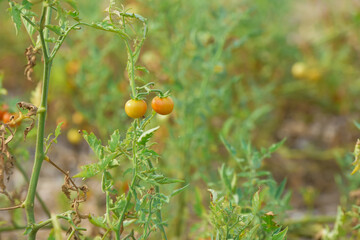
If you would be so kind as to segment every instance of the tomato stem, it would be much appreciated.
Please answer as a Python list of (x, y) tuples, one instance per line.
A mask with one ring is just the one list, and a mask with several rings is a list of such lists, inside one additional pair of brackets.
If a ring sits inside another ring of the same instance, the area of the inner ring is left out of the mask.
[(43, 77), (42, 92), (40, 108), (44, 110), (38, 113), (38, 123), (36, 145), (35, 158), (32, 172), (29, 184), (28, 192), (24, 203), (26, 214), (27, 220), (27, 224), (31, 229), (29, 236), (29, 240), (35, 240), (38, 229), (33, 227), (35, 224), (34, 205), (34, 201), (36, 193), (36, 190), (41, 168), (44, 157), (44, 136), (47, 105), (48, 91), (50, 76), (51, 71), (52, 61), (49, 57), (49, 49), (46, 40), (49, 34), (45, 27), (46, 25), (50, 24), (51, 20), (51, 14), (52, 10), (51, 7), (48, 7), (48, 3), (44, 1), (43, 5), (39, 32), (43, 54), (44, 62)]

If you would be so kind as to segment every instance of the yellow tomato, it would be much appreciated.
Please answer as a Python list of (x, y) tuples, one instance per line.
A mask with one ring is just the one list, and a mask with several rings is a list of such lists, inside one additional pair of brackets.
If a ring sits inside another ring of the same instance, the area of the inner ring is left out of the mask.
[(80, 133), (79, 134), (78, 130), (74, 129), (70, 129), (67, 133), (67, 138), (70, 143), (76, 145), (80, 143), (82, 139), (82, 137)]

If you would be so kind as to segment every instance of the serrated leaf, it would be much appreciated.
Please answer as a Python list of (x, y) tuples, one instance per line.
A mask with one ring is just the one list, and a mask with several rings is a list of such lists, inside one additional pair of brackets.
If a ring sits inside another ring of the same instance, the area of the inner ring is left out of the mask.
[(11, 1), (10, 5), (10, 9), (9, 7), (10, 14), (14, 24), (16, 32), (17, 35), (21, 27), (21, 12), (16, 5), (14, 5)]
[(108, 142), (109, 149), (112, 153), (113, 152), (115, 151), (117, 147), (120, 142), (120, 135), (119, 130), (115, 130), (117, 131), (114, 131), (110, 138), (110, 140)]
[(83, 131), (83, 136), (85, 140), (86, 140), (90, 147), (94, 152), (96, 156), (99, 160), (103, 160), (104, 156), (104, 150), (100, 139), (99, 139), (92, 133), (89, 134), (85, 131)]
[(96, 163), (92, 164), (90, 164), (81, 166), (82, 171), (72, 177), (76, 178), (81, 178), (86, 179), (94, 176), (101, 172), (98, 164)]
[(160, 128), (160, 126), (157, 126), (157, 127), (150, 129), (142, 133), (140, 137), (139, 137), (137, 142), (142, 145), (145, 145), (147, 143), (154, 133), (154, 132)]
[(265, 230), (265, 231), (270, 232), (272, 232), (276, 230), (277, 228), (278, 230), (278, 226), (274, 220), (274, 216), (275, 217), (272, 213), (268, 213), (268, 214), (263, 215), (261, 218), (263, 222), (262, 225)]
[(61, 133), (61, 127), (63, 123), (64, 122), (60, 122), (57, 126), (55, 132), (55, 138), (57, 138)]

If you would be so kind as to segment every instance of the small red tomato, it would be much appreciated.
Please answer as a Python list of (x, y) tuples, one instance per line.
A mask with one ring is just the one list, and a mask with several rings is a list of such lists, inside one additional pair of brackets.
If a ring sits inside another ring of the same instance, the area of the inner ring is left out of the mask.
[(159, 96), (157, 96), (153, 98), (152, 102), (152, 106), (153, 110), (159, 114), (164, 115), (170, 114), (172, 111), (174, 107), (174, 103), (171, 97), (167, 96), (169, 97), (160, 98)]
[(128, 116), (132, 118), (139, 118), (145, 115), (145, 114), (147, 110), (147, 105), (145, 101), (143, 100), (142, 100), (131, 99), (127, 101), (125, 105), (125, 111)]

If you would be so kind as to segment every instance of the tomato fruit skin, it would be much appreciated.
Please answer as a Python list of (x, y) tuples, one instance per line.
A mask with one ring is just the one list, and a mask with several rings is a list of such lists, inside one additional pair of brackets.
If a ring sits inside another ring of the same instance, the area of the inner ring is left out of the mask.
[(125, 105), (125, 111), (128, 116), (132, 118), (139, 118), (145, 115), (145, 114), (147, 110), (147, 105), (145, 101), (143, 100), (142, 100), (131, 99), (127, 101)]
[(172, 112), (174, 107), (174, 103), (171, 97), (167, 96), (169, 97), (160, 98), (159, 96), (157, 96), (153, 98), (152, 102), (152, 106), (153, 110), (159, 114), (163, 115), (167, 115), (171, 113)]
[(5, 104), (3, 104), (0, 108), (0, 120), (2, 120), (5, 113), (7, 113), (8, 109), (8, 106)]
[(67, 133), (67, 139), (71, 144), (76, 145), (80, 143), (82, 139), (82, 137), (80, 133), (79, 134), (78, 130), (71, 128), (73, 129), (70, 129)]

